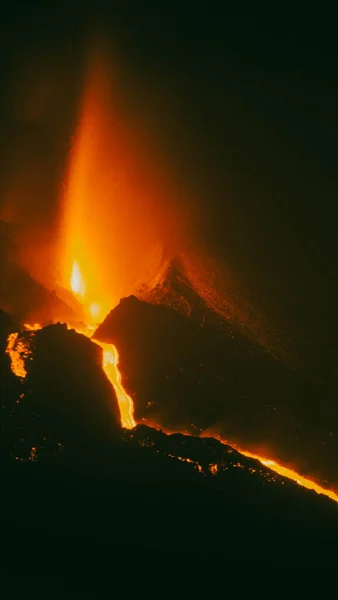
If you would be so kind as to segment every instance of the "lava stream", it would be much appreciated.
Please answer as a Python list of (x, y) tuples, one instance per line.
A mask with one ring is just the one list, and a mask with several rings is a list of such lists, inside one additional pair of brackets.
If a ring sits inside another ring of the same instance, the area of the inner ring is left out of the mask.
[(282, 465), (271, 459), (265, 458), (255, 454), (243, 450), (239, 450), (236, 448), (240, 453), (247, 457), (255, 459), (259, 461), (263, 465), (268, 468), (269, 468), (281, 476), (288, 478), (295, 482), (299, 485), (308, 489), (324, 495), (328, 497), (338, 503), (338, 494), (331, 490), (322, 487), (318, 484), (311, 480), (301, 475), (293, 470), (286, 467)]
[(118, 367), (119, 361), (119, 356), (118, 351), (115, 345), (93, 340), (96, 343), (100, 345), (103, 351), (103, 358), (102, 367), (108, 379), (114, 388), (118, 402), (122, 426), (127, 429), (133, 429), (136, 425), (133, 414), (134, 410), (132, 399), (123, 387), (121, 374)]

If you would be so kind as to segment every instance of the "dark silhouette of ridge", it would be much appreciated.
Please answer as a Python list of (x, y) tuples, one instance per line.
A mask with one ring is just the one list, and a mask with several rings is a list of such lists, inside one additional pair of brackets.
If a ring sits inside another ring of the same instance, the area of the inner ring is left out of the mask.
[[(3, 485), (0, 506), (0, 521), (4, 544), (13, 539), (19, 545), (38, 539), (45, 550), (60, 543), (63, 547), (71, 543), (90, 548), (95, 562), (98, 544), (120, 552), (154, 549), (172, 553), (220, 552), (252, 563), (269, 548), (268, 559), (274, 562), (287, 556), (290, 561), (300, 557), (305, 561), (314, 556), (321, 561), (330, 560), (338, 532), (338, 511), (335, 503), (278, 476), (255, 460), (246, 458), (229, 445), (213, 439), (179, 434), (169, 435), (142, 424), (127, 432), (120, 427), (116, 399), (101, 369), (101, 349), (87, 338), (57, 323), (36, 332), (18, 332), (20, 338), (30, 342), (31, 358), (26, 361), (27, 377), (21, 381), (16, 377), (17, 387), (3, 389), (0, 440), (0, 468)], [(132, 310), (135, 316), (140, 306), (148, 317), (156, 310), (175, 317), (193, 328), (198, 327), (167, 307), (155, 307), (131, 297), (121, 303), (118, 314)], [(0, 313), (2, 340), (13, 327), (9, 317)]]

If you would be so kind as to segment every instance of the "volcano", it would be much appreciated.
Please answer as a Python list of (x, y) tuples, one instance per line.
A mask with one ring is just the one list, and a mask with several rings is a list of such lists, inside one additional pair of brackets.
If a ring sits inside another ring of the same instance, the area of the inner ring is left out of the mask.
[[(85, 281), (78, 266), (73, 272), (70, 290), (58, 288), (54, 294), (39, 284), (19, 266), (7, 267), (10, 278), (1, 302), (4, 308), (12, 304), (11, 315), (1, 311), (1, 369), (2, 391), (1, 465), (4, 481), (16, 481), (12, 494), (27, 497), (28, 487), (40, 496), (48, 481), (48, 504), (55, 512), (60, 503), (66, 506), (49, 535), (80, 535), (85, 521), (88, 538), (113, 529), (121, 544), (128, 537), (137, 535), (143, 547), (174, 548), (182, 528), (186, 529), (185, 514), (201, 522), (214, 548), (219, 542), (207, 526), (210, 511), (223, 528), (231, 547), (240, 549), (239, 541), (259, 535), (269, 547), (279, 548), (293, 539), (307, 552), (309, 532), (319, 546), (330, 544), (338, 531), (336, 483), (332, 449), (319, 443), (328, 423), (315, 421), (300, 444), (299, 428), (303, 417), (302, 398), (323, 398), (325, 387), (302, 377), (251, 336), (244, 323), (236, 319), (230, 300), (218, 309), (213, 290), (194, 278), (192, 264), (185, 254), (168, 258), (163, 251), (159, 273), (118, 303), (97, 327), (86, 324)], [(27, 522), (17, 519), (18, 508), (11, 492), (3, 498), (3, 513), (9, 517), (6, 527), (10, 535), (18, 527), (30, 536)], [(35, 526), (43, 536), (46, 514), (29, 505)], [(157, 512), (173, 515), (159, 536), (157, 530)], [(200, 526), (188, 527), (190, 552), (200, 535)], [(121, 515), (121, 529), (109, 519), (110, 510)], [(77, 515), (68, 510), (81, 499), (86, 499)], [(95, 488), (95, 518), (87, 519)], [(222, 519), (224, 511), (230, 515), (235, 527)], [(150, 508), (140, 514), (144, 501)], [(146, 536), (140, 524), (146, 520)], [(27, 294), (17, 294), (18, 289), (27, 289)]]
[(83, 78), (83, 90), (51, 233), (50, 256), (33, 234), (21, 237), (34, 245), (34, 252), (23, 243), (17, 256), (5, 241), (1, 244), (0, 335), (1, 396), (0, 461), (3, 486), (0, 516), (3, 539), (15, 539), (22, 549), (26, 541), (41, 536), (42, 549), (60, 539), (64, 548), (71, 538), (88, 541), (91, 557), (100, 543), (123, 556), (130, 569), (132, 557), (155, 549), (170, 553), (170, 565), (178, 552), (225, 552), (238, 563), (239, 557), (270, 565), (316, 554), (329, 560), (338, 535), (338, 484), (335, 460), (338, 448), (333, 428), (336, 418), (326, 382), (304, 375), (286, 355), (266, 316), (250, 300), (233, 269), (180, 238), (187, 222), (172, 209), (170, 198), (178, 195), (144, 144), (136, 141), (124, 116), (111, 67), (95, 47)]

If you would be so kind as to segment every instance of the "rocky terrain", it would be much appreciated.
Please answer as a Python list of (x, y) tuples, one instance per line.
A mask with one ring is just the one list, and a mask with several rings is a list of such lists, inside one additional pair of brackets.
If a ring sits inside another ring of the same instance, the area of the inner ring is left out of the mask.
[[(150, 304), (133, 296), (122, 300), (93, 334), (100, 340), (113, 343), (119, 348), (121, 369), (126, 386), (133, 394), (137, 420), (149, 424), (158, 424), (167, 430), (218, 435), (223, 439), (237, 443), (255, 451), (259, 448), (262, 454), (295, 466), (305, 474), (329, 480), (333, 486), (337, 483), (335, 457), (337, 453), (337, 436), (332, 435), (336, 419), (333, 406), (328, 397), (328, 387), (323, 383), (308, 380), (263, 349), (259, 344), (246, 338), (238, 331), (230, 329), (226, 323), (222, 328), (207, 320), (201, 323), (164, 304)], [(318, 414), (319, 403), (326, 408)]]
[[(25, 363), (27, 374), (23, 379), (13, 376), (8, 355), (4, 352), (7, 334), (16, 329), (10, 318), (1, 312), (1, 470), (3, 486), (1, 509), (3, 539), (29, 540), (33, 537), (45, 544), (87, 544), (137, 552), (143, 549), (193, 554), (223, 552), (233, 560), (236, 556), (253, 561), (269, 560), (275, 562), (287, 554), (289, 560), (308, 561), (314, 554), (329, 562), (338, 531), (338, 509), (335, 503), (277, 475), (257, 461), (245, 457), (232, 448), (210, 437), (202, 438), (179, 434), (169, 435), (141, 424), (129, 432), (119, 426), (117, 404), (112, 390), (100, 367), (101, 349), (91, 341), (59, 324), (49, 326), (37, 332), (23, 332), (19, 334), (30, 346)], [(133, 298), (121, 304), (120, 312), (130, 305), (134, 318), (130, 326), (137, 344), (137, 307), (140, 302)], [(145, 366), (147, 357), (142, 351), (138, 356)], [(158, 404), (165, 406), (159, 390)], [(142, 404), (136, 403), (137, 412), (142, 412)], [(128, 362), (122, 362), (124, 371), (128, 370)], [(153, 343), (157, 330), (148, 339)]]

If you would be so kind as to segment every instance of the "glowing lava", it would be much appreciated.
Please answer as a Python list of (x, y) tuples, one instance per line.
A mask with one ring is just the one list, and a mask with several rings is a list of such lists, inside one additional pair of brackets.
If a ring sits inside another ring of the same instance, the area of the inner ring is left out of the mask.
[(77, 261), (74, 261), (71, 276), (71, 287), (74, 293), (79, 296), (83, 298), (84, 298), (86, 289), (84, 281), (78, 264)]
[(250, 458), (257, 459), (261, 464), (275, 472), (281, 476), (289, 479), (301, 486), (314, 491), (319, 494), (322, 494), (328, 497), (338, 503), (338, 494), (331, 490), (324, 488), (315, 482), (284, 466), (271, 459), (265, 458), (247, 451), (241, 450), (237, 450), (243, 455)]
[(10, 334), (7, 339), (7, 344), (6, 353), (9, 355), (11, 363), (11, 370), (17, 377), (21, 379), (25, 379), (27, 372), (25, 366), (25, 361), (31, 353), (29, 341), (19, 337), (19, 333), (15, 332)]
[[(234, 444), (220, 438), (220, 436), (215, 436), (221, 443), (233, 448), (242, 455), (259, 461), (262, 465), (281, 476), (291, 480), (300, 486), (304, 487), (317, 493), (325, 496), (338, 503), (338, 493), (321, 486), (317, 483), (301, 475), (295, 471), (284, 466), (269, 458), (263, 457), (240, 448)], [(186, 431), (172, 431), (143, 419), (143, 421), (147, 426), (163, 432), (168, 435), (179, 434), (187, 436), (191, 434)], [(218, 464), (213, 464), (208, 466), (210, 471), (213, 475), (216, 475), (218, 471)], [(201, 437), (206, 437), (202, 435)]]
[(107, 344), (94, 339), (94, 342), (100, 345), (103, 351), (103, 368), (106, 375), (114, 388), (118, 401), (122, 426), (127, 429), (133, 429), (136, 425), (133, 414), (134, 410), (132, 398), (127, 393), (122, 384), (121, 374), (118, 367), (119, 357), (117, 348), (112, 344)]

